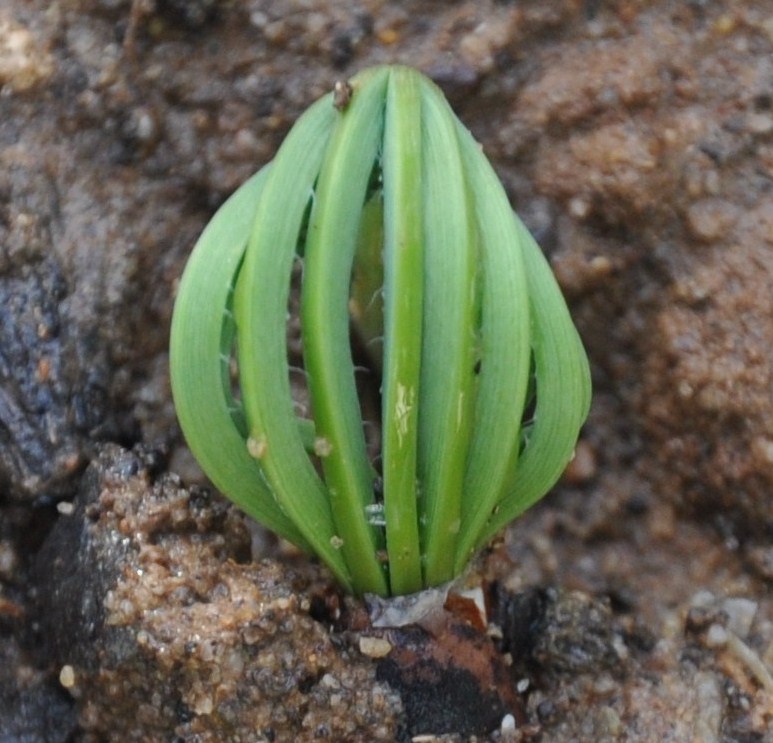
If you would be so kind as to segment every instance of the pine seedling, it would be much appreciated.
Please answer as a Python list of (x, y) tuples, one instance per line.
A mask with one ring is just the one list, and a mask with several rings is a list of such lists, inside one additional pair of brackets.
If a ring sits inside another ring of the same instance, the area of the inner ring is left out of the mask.
[[(217, 212), (198, 241), (180, 282), (172, 323), (170, 357), (173, 394), (180, 423), (191, 450), (212, 482), (252, 517), (294, 544), (319, 556), (345, 588), (358, 594), (400, 595), (447, 582), (461, 573), (474, 553), (553, 486), (571, 457), (591, 400), (588, 361), (561, 294), (543, 254), (511, 208), (499, 180), (477, 144), (432, 81), (406, 66), (385, 66), (364, 71), (312, 105), (294, 125), (273, 160), (235, 192)], [(301, 264), (300, 313), (303, 366), (311, 406), (300, 414), (293, 393), (287, 338), (292, 276)], [(380, 377), (380, 445), (377, 454), (369, 447), (352, 337), (370, 350), (370, 366)]]

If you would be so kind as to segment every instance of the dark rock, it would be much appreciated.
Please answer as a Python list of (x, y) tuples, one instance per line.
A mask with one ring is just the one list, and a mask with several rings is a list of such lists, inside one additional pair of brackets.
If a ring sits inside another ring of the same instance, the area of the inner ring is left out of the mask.
[(109, 322), (108, 305), (125, 292), (127, 276), (118, 270), (100, 270), (94, 254), (104, 255), (104, 242), (97, 232), (108, 229), (93, 219), (93, 205), (81, 189), (63, 196), (59, 184), (40, 168), (21, 157), (6, 169), (0, 187), (0, 484), (7, 495), (18, 501), (36, 502), (42, 497), (59, 498), (70, 493), (90, 456), (94, 440), (132, 437), (133, 427), (130, 417), (116, 412), (110, 388), (119, 377), (111, 365), (117, 350), (118, 323)]
[(551, 594), (545, 613), (543, 629), (534, 648), (533, 657), (541, 666), (557, 672), (572, 673), (597, 673), (602, 670), (621, 670), (621, 659), (615, 648), (616, 633), (611, 612), (606, 604), (580, 592), (557, 592)]
[(34, 579), (38, 606), (36, 628), (39, 638), (39, 646), (49, 655), (63, 664), (76, 664), (84, 669), (95, 670), (99, 663), (99, 653), (107, 647), (109, 654), (120, 654), (123, 633), (105, 623), (105, 596), (114, 586), (132, 548), (131, 541), (119, 532), (101, 528), (100, 518), (111, 494), (114, 499), (121, 488), (147, 484), (141, 462), (137, 455), (109, 445), (99, 455), (86, 472), (74, 502), (74, 512), (59, 518), (36, 558)]
[(61, 307), (68, 291), (61, 265), (50, 252), (56, 196), (51, 182), (42, 175), (19, 169), (6, 172), (7, 184), (14, 205), (0, 203), (0, 484), (10, 496), (31, 498), (45, 493), (61, 494), (80, 467), (85, 435), (101, 411), (102, 400), (96, 379), (88, 380), (72, 361), (72, 329)]
[(516, 662), (553, 674), (598, 673), (603, 670), (619, 672), (625, 666), (614, 645), (619, 634), (608, 605), (583, 593), (538, 588), (514, 595), (501, 592), (497, 599), (497, 614), (495, 619), (503, 630), (503, 648), (511, 654)]

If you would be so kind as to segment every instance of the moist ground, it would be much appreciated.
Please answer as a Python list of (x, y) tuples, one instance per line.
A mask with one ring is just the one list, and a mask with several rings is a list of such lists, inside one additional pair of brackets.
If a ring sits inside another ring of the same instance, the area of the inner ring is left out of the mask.
[(0, 0), (0, 652), (0, 739), (41, 741), (136, 740), (228, 740), (388, 740), (406, 735), (405, 703), (376, 678), (375, 663), (317, 604), (334, 590), (321, 572), (293, 555), (255, 565), (249, 556), (240, 517), (223, 502), (196, 491), (197, 474), (176, 427), (169, 391), (166, 348), (175, 284), (197, 235), (219, 203), (272, 155), (299, 112), (335, 83), (367, 65), (395, 61), (417, 66), (440, 84), (499, 172), (515, 206), (545, 249), (568, 299), (593, 365), (595, 399), (575, 460), (560, 486), (482, 557), (475, 573), (510, 596), (505, 606), (540, 612), (525, 651), (509, 650), (531, 729), (542, 740), (770, 741), (772, 707), (773, 439), (773, 2), (524, 1), (520, 2), (264, 2), (76, 0)]

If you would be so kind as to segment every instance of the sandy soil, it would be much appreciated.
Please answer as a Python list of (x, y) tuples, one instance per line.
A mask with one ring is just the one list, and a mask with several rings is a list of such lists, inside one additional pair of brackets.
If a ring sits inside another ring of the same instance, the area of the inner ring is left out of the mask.
[(379, 678), (379, 659), (363, 652), (356, 611), (317, 568), (282, 547), (277, 560), (253, 562), (249, 535), (240, 515), (196, 485), (197, 472), (181, 442), (169, 394), (166, 348), (175, 283), (197, 235), (218, 203), (271, 156), (297, 114), (337, 81), (368, 65), (396, 60), (420, 68), (440, 84), (499, 172), (515, 206), (545, 249), (568, 299), (593, 365), (596, 398), (574, 462), (556, 491), (521, 519), (480, 559), (475, 575), (500, 596), (495, 645), (506, 660), (526, 717), (516, 726), (481, 732), (476, 740), (741, 742), (773, 741), (773, 498), (773, 2), (601, 0), (438, 2), (222, 1), (0, 0), (0, 658), (0, 741), (220, 741), (405, 740), (422, 733), (408, 700)]

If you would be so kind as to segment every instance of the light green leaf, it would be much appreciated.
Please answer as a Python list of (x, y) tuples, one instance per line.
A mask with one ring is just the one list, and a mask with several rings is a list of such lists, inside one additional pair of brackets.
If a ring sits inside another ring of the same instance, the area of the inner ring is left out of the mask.
[(419, 412), (419, 477), (421, 485), (422, 534), (425, 559), (425, 585), (436, 585), (452, 578), (456, 545), (461, 527), (462, 490), (473, 421), (477, 299), (476, 295), (477, 239), (469, 194), (458, 142), (455, 117), (440, 91), (425, 78), (422, 82), (422, 119), (424, 243), (424, 313)]
[(388, 70), (381, 69), (352, 81), (354, 94), (350, 104), (340, 116), (327, 148), (321, 170), (308, 230), (302, 291), (302, 320), (304, 359), (318, 436), (328, 443), (322, 462), (333, 519), (338, 533), (343, 537), (342, 552), (358, 590), (381, 594), (387, 593), (386, 576), (377, 556), (380, 545), (374, 528), (368, 523), (366, 510), (374, 501), (373, 477), (367, 454), (350, 345), (349, 317), (350, 279), (369, 179), (378, 153), (383, 127), (384, 101)]
[(384, 354), (382, 384), (382, 446), (386, 535), (390, 569), (390, 586), (393, 594), (408, 594), (422, 589), (422, 574), (418, 519), (417, 456), (422, 334), (423, 278), (422, 163), (420, 76), (408, 68), (396, 67), (390, 71), (384, 137), (383, 172), (385, 233), (384, 249)]
[(264, 481), (257, 462), (248, 455), (245, 439), (234, 420), (236, 404), (230, 392), (229, 367), (233, 320), (228, 314), (233, 283), (240, 267), (254, 218), (255, 206), (267, 178), (269, 168), (264, 168), (239, 188), (217, 212), (201, 235), (187, 264), (177, 292), (170, 338), (170, 367), (172, 390), (179, 422), (191, 451), (210, 480), (248, 514), (277, 533), (301, 546), (308, 546), (299, 531), (279, 507)]
[(535, 363), (536, 403), (532, 427), (515, 473), (497, 510), (480, 540), (483, 544), (494, 534), (541, 498), (556, 482), (571, 459), (580, 429), (588, 414), (591, 396), (590, 372), (587, 357), (560, 290), (547, 261), (531, 235), (516, 217), (528, 278), (532, 320), (532, 343)]
[(254, 224), (236, 287), (234, 306), (239, 341), (238, 348), (241, 391), (253, 450), (282, 509), (295, 524), (305, 540), (326, 563), (344, 586), (351, 587), (351, 576), (340, 551), (343, 538), (335, 529), (330, 506), (328, 489), (318, 476), (304, 448), (302, 435), (296, 423), (289, 381), (286, 341), (286, 322), (291, 272), (304, 216), (315, 185), (330, 134), (337, 116), (329, 96), (315, 103), (294, 126), (278, 151), (258, 202)]
[(465, 474), (461, 530), (455, 563), (455, 572), (460, 572), (469, 560), (516, 464), (519, 449), (521, 423), (530, 368), (530, 307), (521, 236), (505, 192), (493, 169), (468, 131), (459, 122), (458, 131), (463, 153), (465, 171), (473, 197), (480, 244), (479, 258), (482, 269), (482, 315), (479, 383), (473, 427), (475, 432)]

